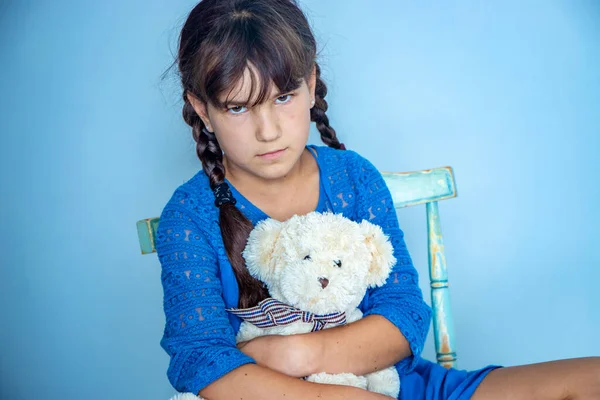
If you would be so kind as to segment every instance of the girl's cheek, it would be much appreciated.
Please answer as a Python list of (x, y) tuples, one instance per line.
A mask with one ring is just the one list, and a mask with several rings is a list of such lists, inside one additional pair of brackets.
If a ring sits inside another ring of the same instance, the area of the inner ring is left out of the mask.
[(283, 117), (289, 120), (297, 120), (303, 109), (299, 109), (299, 107), (295, 105), (293, 106), (295, 107), (290, 107), (287, 109), (283, 111)]

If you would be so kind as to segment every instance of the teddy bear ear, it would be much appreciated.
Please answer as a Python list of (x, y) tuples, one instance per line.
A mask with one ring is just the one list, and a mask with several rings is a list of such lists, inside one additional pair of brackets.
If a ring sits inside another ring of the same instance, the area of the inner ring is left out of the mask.
[(283, 224), (275, 219), (266, 219), (257, 224), (250, 234), (245, 248), (242, 254), (245, 260), (249, 272), (254, 277), (265, 283), (269, 283), (273, 275), (276, 263), (274, 252)]
[(360, 223), (360, 228), (364, 238), (364, 242), (368, 248), (370, 253), (370, 265), (367, 280), (369, 287), (374, 287), (383, 285), (390, 273), (392, 268), (396, 264), (396, 259), (393, 254), (393, 248), (389, 240), (380, 227), (365, 220)]

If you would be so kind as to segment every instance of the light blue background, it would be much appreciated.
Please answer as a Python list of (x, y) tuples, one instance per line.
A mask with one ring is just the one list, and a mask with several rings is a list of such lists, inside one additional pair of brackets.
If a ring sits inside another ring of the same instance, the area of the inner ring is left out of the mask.
[[(330, 120), (347, 146), (369, 158), (382, 170), (406, 171), (446, 165), (454, 166), (460, 197), (440, 204), (450, 277), (460, 367), (472, 369), (491, 363), (509, 365), (599, 354), (600, 257), (598, 242), (600, 217), (600, 7), (596, 1), (415, 2), (382, 0), (376, 2), (305, 0), (305, 6), (323, 50), (322, 66), (330, 89)], [(155, 255), (140, 256), (134, 223), (139, 219), (158, 215), (175, 188), (199, 169), (189, 128), (181, 121), (178, 83), (173, 75), (161, 83), (160, 76), (171, 63), (179, 28), (194, 1), (52, 1), (9, 1), (0, 6), (0, 173), (2, 189), (0, 223), (0, 322), (0, 397), (17, 400), (40, 396), (46, 399), (166, 399), (173, 393), (166, 379), (167, 356), (159, 346), (163, 325), (160, 267)], [(398, 212), (428, 300), (424, 207)], [(432, 338), (424, 355), (433, 358)]]

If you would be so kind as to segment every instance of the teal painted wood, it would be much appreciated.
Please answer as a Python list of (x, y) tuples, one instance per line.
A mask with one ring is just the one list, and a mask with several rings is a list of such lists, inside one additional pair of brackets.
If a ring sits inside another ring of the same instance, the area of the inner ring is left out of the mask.
[(437, 358), (438, 363), (447, 368), (456, 367), (457, 357), (454, 344), (453, 322), (450, 305), (448, 277), (438, 208), (438, 203), (434, 201), (426, 204), (427, 225), (428, 237), (428, 255), (429, 273), (431, 289), (431, 299), (433, 315), (434, 335)]
[(157, 226), (158, 228), (159, 218), (157, 217), (155, 218), (150, 218), (138, 221), (136, 224), (137, 226), (138, 237), (142, 254), (148, 254), (152, 253), (156, 251), (155, 246), (155, 241)]
[[(447, 271), (437, 202), (457, 196), (454, 177), (451, 167), (442, 167), (433, 169), (420, 171), (396, 173), (384, 172), (382, 174), (391, 193), (395, 208), (426, 204), (428, 235), (429, 275), (431, 287), (431, 298), (433, 314), (433, 325), (437, 358), (439, 364), (448, 368), (456, 366), (457, 357), (454, 345), (453, 323), (450, 305)], [(159, 221), (158, 217), (137, 221), (138, 237), (142, 254), (148, 254), (156, 251), (154, 241)]]
[(433, 169), (419, 171), (395, 173), (391, 172), (383, 172), (382, 175), (391, 193), (396, 208), (411, 206), (452, 198), (457, 196), (453, 172), (451, 167), (441, 167)]

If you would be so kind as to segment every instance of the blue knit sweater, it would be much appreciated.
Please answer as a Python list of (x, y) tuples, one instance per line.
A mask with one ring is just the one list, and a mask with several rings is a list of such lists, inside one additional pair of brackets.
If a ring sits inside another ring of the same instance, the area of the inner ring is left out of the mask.
[[(166, 324), (161, 345), (171, 357), (167, 375), (171, 383), (178, 391), (195, 393), (237, 367), (255, 361), (236, 348), (235, 337), (241, 321), (224, 310), (238, 306), (238, 285), (225, 251), (218, 222), (218, 210), (214, 205), (214, 197), (205, 174), (201, 171), (177, 189), (161, 214), (156, 246), (162, 270)], [(369, 290), (360, 306), (365, 315), (377, 314), (383, 316), (396, 325), (409, 342), (413, 355), (398, 363), (397, 368), (402, 375), (416, 367), (429, 328), (431, 311), (424, 301), (418, 285), (418, 277), (406, 247), (389, 191), (381, 175), (371, 163), (354, 152), (337, 150), (326, 147), (309, 146), (314, 154), (320, 169), (320, 200), (316, 211), (332, 211), (358, 222), (365, 219), (380, 226), (390, 238), (393, 245), (397, 262), (384, 286)], [(232, 188), (239, 209), (255, 224), (268, 216)]]

